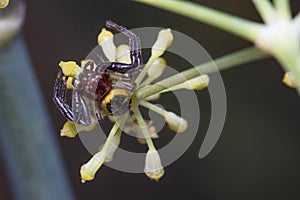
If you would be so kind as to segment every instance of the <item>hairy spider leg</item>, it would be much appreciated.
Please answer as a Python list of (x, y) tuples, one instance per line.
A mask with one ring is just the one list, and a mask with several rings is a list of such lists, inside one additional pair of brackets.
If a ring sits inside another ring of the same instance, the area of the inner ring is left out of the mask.
[[(74, 113), (73, 113), (71, 108), (70, 107), (66, 102), (66, 95), (67, 91), (66, 84), (67, 76), (63, 81), (63, 73), (61, 69), (59, 69), (55, 83), (54, 91), (53, 92), (53, 100), (61, 112), (69, 121), (77, 123), (81, 125), (87, 126), (91, 124), (89, 115), (89, 120), (86, 115), (82, 116), (85, 117), (82, 119), (74, 120)], [(86, 110), (88, 108), (87, 107), (82, 97), (79, 97), (78, 100), (80, 102), (84, 105), (83, 106), (82, 110)], [(81, 111), (87, 113), (88, 111), (88, 110), (86, 111)]]
[(66, 85), (64, 84), (62, 84), (63, 73), (61, 69), (59, 69), (55, 83), (53, 94), (53, 100), (61, 112), (68, 120), (73, 122), (73, 114), (70, 107), (66, 102), (65, 104), (66, 98)]
[(110, 20), (106, 22), (106, 26), (117, 31), (121, 32), (129, 38), (130, 50), (130, 55), (131, 63), (129, 64), (122, 63), (116, 62), (107, 62), (100, 64), (106, 69), (112, 71), (121, 73), (125, 73), (135, 68), (136, 68), (137, 71), (142, 65), (141, 45), (139, 37), (132, 32), (128, 30), (124, 27), (116, 24)]
[(73, 115), (74, 117), (74, 122), (82, 125), (87, 126), (91, 124), (91, 119), (90, 115), (89, 110), (85, 101), (82, 96), (82, 95), (79, 94), (78, 90), (74, 90), (74, 92), (72, 98), (72, 109), (74, 113)]

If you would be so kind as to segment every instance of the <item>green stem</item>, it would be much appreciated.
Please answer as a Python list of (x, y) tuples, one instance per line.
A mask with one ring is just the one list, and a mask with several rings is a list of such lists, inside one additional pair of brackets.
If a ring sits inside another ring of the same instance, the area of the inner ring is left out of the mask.
[(167, 113), (167, 111), (147, 101), (143, 101), (143, 100), (139, 102), (140, 105), (161, 115), (162, 115), (164, 118)]
[(202, 74), (212, 73), (216, 71), (214, 67), (216, 65), (220, 71), (223, 70), (235, 67), (235, 66), (258, 60), (269, 57), (270, 56), (259, 50), (254, 47), (250, 47), (230, 54), (214, 60), (210, 62), (202, 64), (196, 67), (191, 68), (180, 73), (172, 76), (161, 81), (155, 84), (139, 90), (134, 94), (134, 99), (143, 99), (149, 96), (159, 92), (174, 85), (181, 83), (189, 79), (193, 78)]
[(292, 16), (291, 11), (290, 4), (289, 0), (274, 0), (274, 4), (276, 9), (278, 12), (279, 13), (283, 16), (288, 19), (291, 19)]
[(150, 56), (150, 58), (146, 64), (144, 68), (139, 74), (135, 81), (138, 86), (142, 83), (142, 81), (146, 75), (151, 66), (154, 61), (154, 58), (153, 60)]
[(136, 0), (136, 1), (154, 6), (174, 12), (208, 24), (216, 27), (251, 41), (255, 41), (259, 34), (263, 26), (259, 23), (253, 22), (249, 20), (244, 19), (216, 10), (197, 4), (185, 1), (167, 0), (154, 1), (148, 0)]
[(273, 21), (273, 22), (277, 20), (275, 19), (276, 15), (276, 11), (273, 6), (269, 0), (253, 0), (253, 2), (260, 15), (265, 23), (269, 23)]
[(0, 147), (9, 175), (12, 191), (15, 199), (29, 199), (33, 200), (56, 199), (74, 199), (67, 177), (67, 173), (64, 168), (64, 162), (62, 158), (56, 135), (50, 123), (37, 80), (29, 59), (25, 45), (23, 40), (19, 37), (6, 46), (0, 49), (0, 100), (1, 104), (0, 109)]
[(137, 105), (136, 104), (133, 108), (133, 111), (134, 113), (140, 128), (141, 128), (142, 132), (144, 136), (145, 141), (146, 140), (149, 150), (155, 150), (155, 147), (152, 140), (146, 124), (141, 114)]
[(121, 130), (125, 122), (125, 118), (121, 116), (116, 119), (116, 123), (114, 123), (114, 125), (112, 129), (111, 129), (107, 139), (106, 140), (106, 141), (102, 149), (103, 151), (107, 151), (107, 150), (111, 144), (113, 144), (112, 140), (119, 130), (120, 128)]

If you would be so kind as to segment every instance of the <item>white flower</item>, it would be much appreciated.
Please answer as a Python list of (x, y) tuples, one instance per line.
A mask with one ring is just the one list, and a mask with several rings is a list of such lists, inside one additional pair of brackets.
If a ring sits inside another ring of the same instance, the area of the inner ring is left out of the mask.
[(187, 126), (187, 121), (183, 118), (177, 115), (172, 112), (167, 112), (165, 115), (165, 119), (168, 124), (169, 128), (174, 131), (178, 133), (179, 132), (184, 132), (186, 130)]
[(128, 45), (122, 44), (123, 45), (119, 45), (116, 50), (116, 60), (121, 63), (127, 63), (127, 64), (131, 63), (130, 56), (130, 47)]
[(7, 7), (8, 3), (9, 5), (9, 0), (0, 0), (0, 7), (1, 9)]
[(143, 84), (147, 83), (151, 83), (154, 80), (161, 76), (164, 71), (166, 68), (166, 63), (165, 59), (164, 59), (160, 57), (158, 58), (157, 58), (152, 62), (150, 67), (148, 71), (147, 70), (148, 77)]
[(158, 153), (155, 149), (149, 149), (146, 155), (145, 162), (145, 166), (144, 171), (145, 173), (150, 179), (158, 181), (164, 174), (164, 170), (162, 165), (161, 162), (160, 157)]
[(166, 92), (171, 91), (182, 89), (195, 90), (201, 90), (207, 87), (209, 83), (209, 76), (205, 74), (204, 74), (188, 80), (180, 84), (176, 85), (173, 86), (169, 88), (162, 91), (162, 93)]
[(86, 181), (88, 181), (93, 180), (96, 173), (103, 164), (105, 160), (106, 152), (102, 150), (96, 154), (85, 164), (81, 167), (80, 172), (82, 180), (82, 184), (83, 183)]
[(104, 53), (106, 57), (110, 62), (114, 62), (116, 57), (116, 46), (114, 45), (113, 38), (113, 34), (109, 31), (107, 31), (104, 27), (101, 32), (98, 36), (98, 44), (101, 46)]
[(153, 60), (161, 56), (170, 45), (172, 44), (173, 40), (173, 36), (170, 29), (164, 29), (166, 30), (161, 30), (159, 33), (156, 41), (152, 47), (151, 52), (151, 56), (149, 60)]

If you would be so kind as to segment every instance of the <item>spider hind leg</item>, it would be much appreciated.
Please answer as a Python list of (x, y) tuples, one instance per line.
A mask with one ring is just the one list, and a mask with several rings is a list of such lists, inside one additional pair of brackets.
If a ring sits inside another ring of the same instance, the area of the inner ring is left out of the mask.
[(132, 69), (139, 70), (142, 65), (141, 43), (139, 38), (136, 34), (122, 26), (119, 25), (109, 20), (105, 23), (107, 27), (115, 30), (122, 33), (129, 38), (130, 51), (130, 55), (131, 63), (127, 64), (115, 62), (108, 63), (107, 69), (112, 71), (116, 71), (122, 73), (124, 73)]

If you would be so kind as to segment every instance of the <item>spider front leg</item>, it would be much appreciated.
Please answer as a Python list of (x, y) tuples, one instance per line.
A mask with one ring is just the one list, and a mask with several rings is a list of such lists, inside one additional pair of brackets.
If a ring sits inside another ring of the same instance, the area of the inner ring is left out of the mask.
[(53, 94), (53, 100), (57, 107), (61, 112), (68, 120), (73, 122), (74, 121), (73, 117), (73, 113), (71, 110), (70, 106), (65, 102), (66, 100), (66, 93), (67, 89), (66, 87), (65, 80), (63, 80), (63, 73), (61, 69), (59, 69), (55, 83)]
[(87, 126), (91, 124), (91, 120), (89, 114), (88, 109), (82, 97), (75, 90), (73, 101), (74, 101), (73, 106), (75, 112), (75, 116), (74, 118), (74, 113), (71, 108), (66, 102), (66, 96), (67, 92), (66, 83), (66, 76), (63, 80), (64, 75), (61, 69), (59, 69), (55, 83), (53, 94), (53, 100), (56, 105), (61, 112), (69, 121), (77, 123), (81, 125)]
[(141, 47), (140, 38), (132, 32), (128, 30), (124, 27), (117, 24), (111, 21), (107, 21), (106, 24), (107, 27), (115, 30), (121, 32), (129, 38), (130, 51), (130, 55), (131, 63), (129, 64), (122, 63), (116, 62), (111, 62), (103, 63), (104, 67), (108, 70), (117, 72), (121, 73), (125, 73), (132, 69), (139, 70), (142, 65), (142, 60)]
[(82, 96), (81, 96), (77, 90), (75, 90), (72, 97), (72, 107), (74, 114), (73, 113), (74, 118), (74, 122), (81, 125), (85, 126), (89, 126), (91, 123), (91, 119), (90, 112), (86, 103)]

